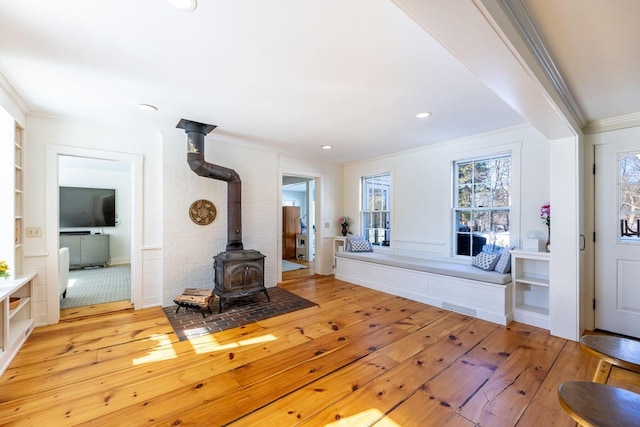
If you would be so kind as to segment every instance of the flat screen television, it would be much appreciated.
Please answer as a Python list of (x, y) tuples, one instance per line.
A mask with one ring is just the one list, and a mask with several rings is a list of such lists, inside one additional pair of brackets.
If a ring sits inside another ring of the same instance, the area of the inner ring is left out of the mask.
[(82, 188), (78, 187), (59, 187), (59, 194), (60, 222), (60, 227), (94, 227), (115, 226), (115, 189)]

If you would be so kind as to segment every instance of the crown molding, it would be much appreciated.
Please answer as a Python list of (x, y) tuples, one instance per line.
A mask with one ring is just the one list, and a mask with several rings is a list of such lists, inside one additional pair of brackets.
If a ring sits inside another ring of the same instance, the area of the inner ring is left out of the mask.
[(30, 112), (26, 104), (22, 98), (4, 75), (4, 74), (0, 72), (0, 87), (2, 87), (9, 97), (16, 105), (21, 112), (26, 115)]
[(552, 85), (574, 119), (579, 125), (583, 125), (587, 122), (581, 110), (564, 81), (562, 76), (551, 55), (544, 44), (522, 0), (498, 0), (526, 44), (534, 56)]
[(611, 131), (621, 129), (633, 127), (640, 127), (640, 113), (634, 113), (626, 115), (611, 118), (591, 121), (582, 128), (583, 134), (592, 134)]

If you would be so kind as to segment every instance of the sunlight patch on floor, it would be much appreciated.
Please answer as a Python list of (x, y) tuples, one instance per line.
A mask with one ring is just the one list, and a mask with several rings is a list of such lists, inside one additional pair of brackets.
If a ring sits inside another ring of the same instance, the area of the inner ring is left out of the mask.
[(159, 361), (173, 359), (177, 357), (169, 336), (166, 334), (156, 334), (149, 337), (149, 339), (154, 340), (159, 344), (145, 356), (133, 359), (133, 364), (134, 366), (146, 363), (158, 362)]
[(357, 427), (365, 425), (369, 425), (377, 420), (380, 420), (374, 425), (377, 427), (401, 427), (401, 426), (388, 418), (386, 418), (384, 413), (374, 407), (353, 415), (325, 425), (325, 427)]
[(277, 339), (274, 335), (270, 334), (229, 343), (223, 344), (218, 343), (212, 335), (210, 334), (188, 339), (196, 354), (200, 354), (226, 350), (233, 348), (238, 348), (244, 346), (258, 344), (273, 341)]

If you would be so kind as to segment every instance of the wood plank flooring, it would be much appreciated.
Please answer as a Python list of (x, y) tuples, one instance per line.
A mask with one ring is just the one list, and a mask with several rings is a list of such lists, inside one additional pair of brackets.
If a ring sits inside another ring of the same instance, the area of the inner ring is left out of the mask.
[[(190, 341), (178, 341), (160, 307), (136, 311), (130, 309), (68, 318), (59, 324), (36, 329), (0, 381), (0, 425), (63, 425), (138, 426), (142, 425), (231, 426), (508, 426), (575, 425), (558, 404), (557, 386), (567, 380), (591, 380), (598, 360), (579, 349), (579, 344), (548, 335), (548, 331), (515, 322), (505, 327), (322, 276), (315, 276), (284, 281), (280, 286), (317, 303), (317, 306)], [(617, 368), (609, 377), (616, 385), (640, 391), (638, 375)]]

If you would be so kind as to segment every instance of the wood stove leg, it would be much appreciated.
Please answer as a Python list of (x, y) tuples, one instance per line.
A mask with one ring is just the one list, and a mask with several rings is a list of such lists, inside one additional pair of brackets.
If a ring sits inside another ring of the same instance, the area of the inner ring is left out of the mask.
[(222, 295), (221, 297), (220, 295), (219, 302), (219, 312), (218, 312), (219, 314), (222, 313), (223, 301)]
[(175, 312), (175, 314), (177, 314), (180, 308), (179, 304)]
[(267, 296), (268, 302), (270, 302), (270, 298), (268, 294), (266, 287), (264, 290), (265, 295)]

